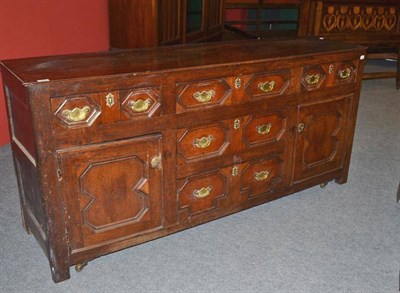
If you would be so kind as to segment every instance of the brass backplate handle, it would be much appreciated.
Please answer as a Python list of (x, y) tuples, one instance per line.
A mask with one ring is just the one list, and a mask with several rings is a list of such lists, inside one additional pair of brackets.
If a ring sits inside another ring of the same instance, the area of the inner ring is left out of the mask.
[(75, 108), (72, 110), (64, 110), (62, 113), (69, 121), (76, 122), (84, 121), (90, 111), (90, 107), (89, 106), (85, 106), (82, 108)]
[(206, 136), (199, 139), (195, 139), (193, 142), (194, 146), (196, 146), (198, 148), (202, 149), (206, 148), (210, 146), (214, 138), (212, 137), (214, 136), (208, 135), (210, 136)]
[(257, 132), (262, 135), (265, 135), (269, 133), (272, 127), (272, 124), (271, 123), (267, 123), (269, 124), (260, 125), (255, 128), (257, 128)]
[(276, 82), (274, 81), (265, 81), (267, 82), (263, 82), (258, 84), (258, 88), (263, 92), (269, 92), (273, 90), (275, 86)]
[(198, 102), (205, 103), (210, 101), (215, 95), (215, 91), (213, 90), (208, 90), (200, 92), (195, 92), (193, 95), (193, 96)]
[(320, 74), (311, 74), (313, 75), (308, 75), (305, 77), (306, 83), (310, 85), (314, 85), (318, 84), (319, 80), (320, 80), (321, 76)]
[(269, 175), (270, 172), (266, 170), (265, 171), (257, 172), (254, 173), (254, 179), (258, 181), (262, 181), (267, 179)]
[(138, 101), (132, 101), (134, 100), (129, 101), (128, 106), (132, 111), (137, 112), (142, 112), (147, 111), (151, 103), (151, 100), (149, 99), (144, 100), (140, 99), (136, 100)]
[(347, 79), (351, 76), (352, 70), (351, 68), (347, 68), (343, 70), (339, 70), (339, 72), (338, 73), (341, 79)]
[(198, 190), (194, 190), (193, 192), (193, 196), (195, 196), (197, 198), (201, 199), (206, 197), (210, 195), (212, 188), (211, 186), (207, 186), (209, 187), (204, 187)]

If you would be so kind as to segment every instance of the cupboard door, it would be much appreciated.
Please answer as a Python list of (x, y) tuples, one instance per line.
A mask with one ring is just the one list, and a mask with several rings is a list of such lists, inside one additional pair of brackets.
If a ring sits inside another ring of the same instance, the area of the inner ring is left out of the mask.
[(299, 181), (313, 177), (333, 170), (340, 169), (343, 165), (345, 150), (348, 119), (349, 112), (353, 96), (348, 96), (335, 100), (318, 104), (302, 105), (299, 108), (299, 121), (297, 130), (297, 134), (294, 175), (294, 181)]
[(153, 135), (141, 138), (107, 143), (80, 148), (75, 150), (59, 151), (60, 169), (60, 178), (61, 188), (70, 218), (67, 220), (69, 228), (70, 244), (73, 252), (79, 250), (115, 241), (124, 237), (132, 236), (160, 228), (162, 224), (161, 170), (160, 163), (157, 159), (160, 151), (161, 136)]

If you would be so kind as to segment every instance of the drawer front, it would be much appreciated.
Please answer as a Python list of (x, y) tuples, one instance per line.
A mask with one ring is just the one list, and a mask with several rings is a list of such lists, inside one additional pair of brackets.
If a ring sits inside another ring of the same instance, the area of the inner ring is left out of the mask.
[(357, 67), (354, 62), (350, 61), (345, 61), (347, 62), (340, 62), (336, 63), (335, 70), (335, 78), (334, 83), (336, 84), (353, 83), (356, 81), (357, 73)]
[(145, 88), (140, 88), (116, 91), (93, 93), (72, 96), (51, 98), (51, 106), (54, 114), (53, 131), (60, 131), (79, 128), (89, 128), (98, 125), (130, 120), (135, 121), (161, 115), (161, 92), (159, 87), (147, 87)]
[(181, 83), (177, 84), (176, 88), (177, 92), (177, 113), (193, 110), (208, 108), (225, 105), (230, 105), (232, 102), (232, 89), (230, 83), (230, 79), (218, 79)]
[(282, 112), (277, 113), (273, 113), (264, 115), (250, 116), (244, 126), (243, 135), (242, 141), (246, 147), (259, 146), (257, 145), (263, 144), (274, 143), (280, 141), (286, 131), (287, 125), (287, 119)]
[(162, 205), (161, 186), (162, 178), (160, 166), (153, 164), (159, 155), (161, 147), (161, 138), (158, 134), (139, 138), (84, 147), (68, 151), (60, 151), (58, 155), (60, 159), (60, 186), (69, 215), (68, 223), (70, 230), (70, 241), (72, 250), (92, 247), (94, 245), (105, 245), (111, 241), (116, 241), (121, 238), (135, 235), (161, 228), (162, 224)]
[(229, 148), (231, 141), (231, 130), (227, 122), (221, 122), (221, 123), (199, 127), (192, 129), (186, 129), (178, 131), (177, 152), (179, 157), (186, 161), (193, 161), (210, 158), (217, 156), (220, 156), (229, 152)]
[(336, 62), (324, 64), (319, 65), (307, 66), (303, 68), (303, 74), (301, 80), (302, 87), (303, 91), (311, 91), (342, 84), (349, 83), (353, 83), (356, 81), (357, 71), (357, 67), (358, 61), (355, 62), (351, 61), (339, 61), (341, 62)]
[(131, 90), (124, 90), (119, 92), (120, 99), (121, 103), (121, 108), (124, 116), (121, 115), (121, 120), (133, 120), (137, 119), (150, 117), (159, 116), (161, 111), (161, 106), (160, 102), (161, 96), (160, 89), (155, 87), (153, 88), (143, 88)]
[(326, 66), (330, 67), (329, 66), (331, 65), (312, 65), (314, 66), (308, 66), (303, 68), (303, 74), (301, 80), (302, 88), (306, 91), (310, 91), (320, 89), (326, 87), (327, 75), (325, 70)]
[(187, 179), (178, 180), (178, 202), (179, 216), (181, 223), (197, 217), (206, 215), (211, 212), (218, 212), (221, 208), (221, 202), (226, 201), (229, 196), (229, 170), (226, 168), (186, 178)]
[(249, 81), (246, 86), (245, 90), (247, 94), (252, 100), (265, 98), (273, 96), (278, 96), (282, 95), (286, 93), (289, 87), (290, 83), (290, 71), (278, 71), (280, 72), (258, 74), (253, 76)]
[(102, 115), (102, 110), (99, 98), (99, 94), (90, 94), (86, 95), (83, 95), (64, 98), (53, 98), (51, 101), (55, 120), (52, 127), (56, 130), (61, 129), (71, 129), (76, 128), (89, 127), (95, 125), (101, 124), (101, 118), (98, 117)]
[(282, 156), (277, 155), (271, 157), (265, 158), (247, 163), (241, 165), (239, 173), (241, 177), (240, 188), (241, 193), (247, 194), (247, 198), (255, 197), (261, 194), (272, 192), (274, 191), (282, 185), (284, 181), (283, 171), (284, 165)]

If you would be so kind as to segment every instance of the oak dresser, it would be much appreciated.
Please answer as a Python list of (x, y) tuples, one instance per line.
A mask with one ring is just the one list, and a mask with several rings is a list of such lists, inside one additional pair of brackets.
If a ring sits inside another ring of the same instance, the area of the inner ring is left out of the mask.
[(246, 41), (177, 46), (2, 61), (1, 67), (10, 125), (13, 155), (19, 188), (23, 224), (27, 232), (33, 234), (48, 257), (53, 280), (59, 282), (69, 278), (69, 268), (73, 265), (79, 270), (94, 258), (182, 230), (332, 180), (341, 184), (347, 181), (366, 48), (338, 42), (306, 39), (280, 41)]

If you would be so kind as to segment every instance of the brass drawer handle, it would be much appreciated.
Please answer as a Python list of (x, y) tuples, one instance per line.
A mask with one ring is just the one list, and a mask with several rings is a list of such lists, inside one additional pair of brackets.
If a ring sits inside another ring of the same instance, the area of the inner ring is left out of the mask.
[(203, 149), (209, 147), (214, 138), (211, 135), (207, 137), (203, 137), (199, 139), (195, 139), (193, 143), (197, 148)]
[(339, 72), (338, 72), (341, 79), (347, 79), (351, 76), (352, 70), (351, 68), (347, 68), (343, 70), (339, 70)]
[(209, 187), (204, 187), (198, 190), (194, 190), (193, 192), (193, 196), (195, 196), (197, 198), (201, 199), (206, 197), (210, 195), (212, 188), (211, 186), (207, 186)]
[(195, 92), (193, 95), (193, 96), (198, 102), (205, 103), (210, 101), (215, 95), (215, 91), (213, 90), (207, 90), (209, 91)]
[(262, 181), (267, 179), (269, 175), (269, 171), (265, 170), (266, 171), (256, 172), (254, 175), (254, 179), (258, 181)]
[(313, 75), (308, 75), (305, 77), (306, 83), (310, 85), (314, 85), (318, 84), (319, 80), (320, 80), (321, 76), (320, 74), (315, 74)]
[(132, 111), (137, 112), (142, 112), (147, 111), (151, 103), (151, 100), (149, 99), (144, 100), (140, 99), (136, 100), (138, 101), (129, 101), (128, 106)]
[(83, 121), (86, 119), (87, 115), (90, 111), (90, 107), (89, 106), (85, 106), (82, 108), (75, 108), (72, 110), (64, 110), (62, 113), (67, 119), (73, 122), (78, 122)]
[(262, 135), (265, 135), (269, 133), (272, 127), (272, 124), (271, 123), (267, 123), (269, 124), (260, 125), (255, 128), (257, 128), (257, 132)]
[(276, 83), (275, 81), (265, 81), (267, 82), (260, 83), (258, 84), (258, 88), (263, 92), (269, 92), (273, 90)]

